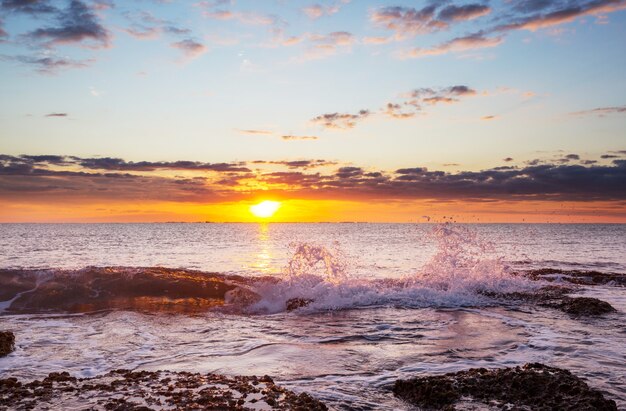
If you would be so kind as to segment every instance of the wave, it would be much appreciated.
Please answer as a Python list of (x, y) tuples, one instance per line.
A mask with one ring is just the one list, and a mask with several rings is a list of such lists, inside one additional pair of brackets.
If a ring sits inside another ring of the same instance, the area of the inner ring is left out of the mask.
[(89, 267), (78, 270), (47, 269), (41, 270), (0, 269), (0, 309), (6, 314), (60, 312), (87, 312), (116, 309), (154, 312), (161, 311), (190, 313), (211, 310), (252, 314), (275, 313), (296, 308), (307, 311), (386, 306), (413, 308), (473, 306), (491, 304), (495, 301), (487, 296), (527, 291), (538, 287), (536, 279), (517, 274), (500, 257), (494, 256), (491, 245), (480, 240), (470, 228), (447, 223), (436, 226), (430, 235), (438, 246), (430, 261), (417, 272), (395, 278), (365, 279), (351, 275), (349, 261), (337, 246), (329, 247), (312, 243), (292, 244), (293, 254), (280, 275), (260, 277), (245, 277), (183, 269), (156, 267)]

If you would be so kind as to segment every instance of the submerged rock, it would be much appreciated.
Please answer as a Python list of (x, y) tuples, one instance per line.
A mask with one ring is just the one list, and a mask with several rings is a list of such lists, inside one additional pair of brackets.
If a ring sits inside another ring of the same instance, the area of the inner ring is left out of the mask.
[(43, 381), (36, 380), (29, 383), (23, 383), (14, 378), (0, 379), (0, 409), (79, 409), (102, 410), (198, 410), (202, 409), (237, 410), (327, 410), (326, 406), (306, 393), (298, 394), (276, 385), (270, 377), (241, 376), (233, 377), (226, 377), (222, 375), (159, 371), (155, 372), (116, 370), (102, 376), (83, 379), (74, 378), (67, 372), (49, 374)]
[(604, 398), (602, 393), (589, 387), (584, 381), (565, 370), (533, 362), (520, 367), (489, 370), (483, 368), (473, 369), (437, 376), (418, 377), (408, 380), (397, 380), (393, 388), (393, 393), (398, 397), (412, 404), (425, 409), (434, 409), (455, 410), (457, 404), (470, 402), (476, 405), (480, 404), (507, 410), (618, 410), (615, 401)]
[(8, 331), (0, 331), (0, 357), (4, 357), (10, 353), (14, 350), (15, 340), (15, 336), (12, 332)]

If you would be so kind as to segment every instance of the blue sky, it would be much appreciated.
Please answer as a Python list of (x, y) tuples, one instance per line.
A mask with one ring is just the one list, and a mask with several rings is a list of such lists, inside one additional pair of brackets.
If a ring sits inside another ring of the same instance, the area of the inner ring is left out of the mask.
[(249, 162), (324, 159), (341, 165), (380, 170), (420, 167), (452, 173), (483, 170), (505, 165), (519, 167), (542, 163), (558, 165), (611, 166), (626, 147), (626, 0), (416, 1), (351, 1), (221, 0), (184, 2), (95, 0), (89, 1), (1, 0), (0, 13), (0, 145), (8, 156), (51, 154), (82, 157), (113, 157), (131, 161)]

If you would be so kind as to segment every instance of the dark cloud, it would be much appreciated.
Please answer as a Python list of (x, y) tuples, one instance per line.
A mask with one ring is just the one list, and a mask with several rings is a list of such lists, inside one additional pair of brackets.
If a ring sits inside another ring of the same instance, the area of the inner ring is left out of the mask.
[[(405, 101), (395, 102), (389, 102), (379, 111), (383, 114), (394, 119), (409, 119), (424, 111), (426, 107), (444, 103), (450, 104), (459, 102), (461, 98), (477, 95), (477, 91), (465, 85), (456, 85), (454, 86), (439, 88), (423, 88), (415, 89), (403, 95)], [(349, 129), (354, 127), (361, 121), (373, 114), (370, 110), (360, 110), (357, 114), (343, 113), (329, 113), (318, 116), (311, 120), (313, 123), (318, 124), (331, 129)]]
[(229, 172), (250, 172), (251, 170), (245, 167), (240, 163), (208, 163), (189, 161), (161, 162), (150, 162), (146, 161), (136, 162), (128, 162), (122, 159), (106, 157), (107, 158), (74, 158), (76, 164), (88, 169), (110, 170), (123, 171), (152, 171), (160, 169), (179, 170), (204, 171)]
[(47, 117), (66, 117), (69, 115), (66, 113), (60, 113), (56, 112), (54, 113), (50, 113), (44, 116)]
[(36, 71), (42, 74), (56, 74), (59, 70), (68, 69), (85, 68), (96, 62), (93, 59), (83, 60), (82, 61), (56, 57), (43, 57), (21, 56), (0, 56), (0, 60), (9, 61), (13, 61), (34, 67)]
[(451, 87), (441, 88), (423, 88), (415, 89), (410, 92), (405, 94), (406, 100), (398, 103), (388, 103), (383, 112), (387, 115), (393, 118), (409, 118), (413, 117), (417, 114), (424, 111), (427, 106), (431, 106), (443, 103), (450, 104), (459, 102), (461, 98), (477, 95), (477, 91), (465, 85), (456, 85)]
[(502, 160), (505, 162), (510, 162), (514, 160), (514, 159), (510, 157), (507, 157)]
[(274, 161), (258, 160), (250, 162), (253, 164), (265, 164), (278, 165), (285, 166), (291, 169), (301, 168), (306, 169), (335, 165), (338, 163), (336, 162), (320, 159), (316, 160), (303, 160), (281, 161)]
[(487, 5), (479, 4), (469, 4), (460, 6), (450, 5), (445, 7), (439, 11), (438, 18), (444, 21), (461, 21), (474, 19), (488, 14), (492, 11)]
[(58, 165), (59, 164), (66, 164), (71, 163), (72, 159), (69, 157), (57, 155), (23, 155), (18, 158), (13, 157), (9, 157), (9, 159), (13, 159), (13, 161), (22, 161), (36, 163), (46, 163)]
[(71, 0), (67, 8), (58, 11), (56, 15), (57, 21), (57, 25), (34, 30), (27, 35), (29, 38), (43, 42), (47, 47), (65, 44), (78, 43), (82, 44), (86, 41), (88, 47), (95, 48), (108, 47), (110, 44), (110, 34), (108, 30), (100, 24), (99, 19), (90, 7), (81, 1), (77, 0)]
[(2, 0), (0, 3), (0, 8), (6, 12), (25, 13), (34, 15), (55, 13), (59, 10), (50, 4), (50, 1), (38, 0)]
[[(301, 160), (280, 162), (258, 161), (252, 163), (285, 167), (287, 171), (258, 172), (254, 173), (240, 163), (205, 163), (192, 161), (152, 162), (147, 161), (131, 162), (116, 158), (83, 158), (53, 155), (49, 156), (18, 156), (0, 155), (0, 193), (1, 197), (24, 200), (31, 197), (59, 201), (72, 198), (127, 199), (141, 200), (152, 199), (175, 201), (223, 201), (248, 195), (253, 196), (255, 192), (242, 190), (241, 180), (252, 179), (267, 186), (270, 192), (295, 198), (378, 199), (415, 199), (487, 201), (499, 200), (516, 201), (626, 201), (626, 159), (616, 159), (609, 165), (591, 165), (548, 163), (527, 166), (519, 168), (507, 166), (478, 171), (445, 172), (437, 170), (431, 171), (424, 167), (401, 168), (392, 172), (345, 165), (327, 173), (305, 172), (309, 168), (329, 164), (323, 160)], [(165, 170), (212, 171), (219, 174), (204, 174), (200, 178), (180, 177), (165, 177), (152, 171)], [(210, 180), (207, 176), (219, 176), (217, 180)]]
[(347, 129), (355, 127), (357, 123), (367, 118), (371, 114), (369, 110), (360, 110), (357, 114), (343, 113), (330, 113), (319, 115), (310, 121), (314, 123), (330, 129)]
[(427, 34), (449, 29), (451, 24), (475, 19), (486, 15), (491, 12), (491, 8), (484, 4), (475, 3), (462, 5), (451, 4), (447, 1), (442, 1), (438, 2), (431, 2), (423, 7), (418, 9), (412, 7), (396, 6), (387, 6), (374, 10), (370, 15), (370, 19), (374, 24), (378, 26), (394, 32), (396, 40), (400, 40), (422, 34)]
[[(605, 14), (626, 8), (626, 0), (522, 0), (506, 2), (490, 20), (491, 25), (471, 34), (454, 38), (429, 48), (418, 47), (404, 51), (399, 54), (401, 58), (415, 58), (494, 47), (502, 43), (509, 32), (517, 30), (535, 31), (539, 29), (552, 27), (571, 22), (582, 16)], [(447, 5), (448, 2), (441, 2), (442, 8), (435, 19), (432, 13), (419, 13), (414, 9), (399, 7), (386, 7), (372, 14), (372, 21), (396, 32), (396, 38), (448, 29), (450, 23), (464, 21), (485, 15), (490, 11), (488, 6), (479, 4), (457, 5)], [(423, 10), (431, 11), (434, 6), (430, 5)]]
[(519, 14), (515, 14), (510, 17), (509, 21), (494, 28), (493, 31), (507, 31), (524, 29), (532, 31), (561, 24), (570, 22), (579, 17), (599, 13), (608, 13), (626, 8), (626, 2), (622, 0), (571, 0), (567, 1), (555, 1), (548, 5), (541, 1), (528, 1), (518, 5), (513, 5), (515, 11), (519, 12)]
[(441, 89), (423, 88), (414, 90), (410, 93), (410, 97), (416, 100), (407, 102), (409, 105), (420, 106), (424, 103), (431, 105), (442, 103), (451, 103), (458, 102), (460, 97), (468, 96), (472, 96), (476, 94), (476, 91), (464, 85), (459, 85)]
[(436, 15), (437, 5), (430, 4), (420, 9), (416, 9), (411, 7), (393, 6), (384, 7), (373, 11), (370, 16), (370, 20), (375, 24), (385, 28), (394, 32), (398, 38), (402, 38), (419, 34), (431, 33), (437, 31), (447, 28), (448, 24), (441, 20), (436, 20)]

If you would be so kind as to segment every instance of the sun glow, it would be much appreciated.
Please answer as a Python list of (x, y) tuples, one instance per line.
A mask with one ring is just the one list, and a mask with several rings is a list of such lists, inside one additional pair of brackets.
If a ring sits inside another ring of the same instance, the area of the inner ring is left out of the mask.
[(259, 203), (250, 207), (250, 212), (257, 217), (262, 218), (267, 218), (272, 217), (279, 208), (280, 208), (281, 204), (280, 202), (266, 200)]

